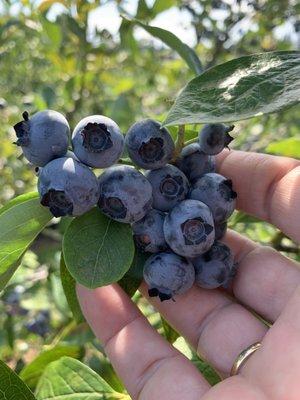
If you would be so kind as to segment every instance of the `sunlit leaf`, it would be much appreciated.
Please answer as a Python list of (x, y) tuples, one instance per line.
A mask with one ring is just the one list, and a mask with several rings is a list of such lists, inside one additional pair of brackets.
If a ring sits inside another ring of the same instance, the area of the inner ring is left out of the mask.
[(163, 125), (171, 125), (201, 123), (228, 122), (250, 118), (254, 116), (280, 111), (299, 102), (300, 98), (300, 53), (282, 51), (250, 55), (238, 58), (212, 68), (190, 81), (178, 96)]

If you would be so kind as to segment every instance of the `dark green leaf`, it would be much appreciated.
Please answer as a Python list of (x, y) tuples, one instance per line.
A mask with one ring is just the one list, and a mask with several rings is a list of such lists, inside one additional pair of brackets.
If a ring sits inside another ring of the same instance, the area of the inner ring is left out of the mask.
[(118, 283), (131, 298), (135, 293), (139, 287), (143, 279), (143, 268), (146, 261), (150, 254), (143, 253), (137, 250), (130, 268), (120, 281)]
[(162, 324), (164, 332), (164, 335), (168, 342), (170, 343), (174, 343), (180, 335), (173, 329), (163, 317), (161, 317)]
[(68, 357), (64, 357), (59, 360), (52, 363), (46, 368), (38, 384), (36, 395), (38, 400), (52, 400), (62, 398), (66, 400), (79, 399), (77, 400), (89, 399), (102, 400), (129, 399), (129, 396), (116, 392), (95, 372), (91, 369), (77, 360)]
[(131, 54), (135, 55), (138, 49), (138, 47), (135, 39), (133, 33), (133, 27), (130, 21), (127, 20), (123, 18), (121, 25), (119, 29), (119, 33), (121, 42), (121, 45), (122, 49), (126, 48), (130, 50)]
[(238, 58), (212, 68), (208, 70), (188, 83), (178, 96), (163, 125), (174, 125), (200, 123), (229, 122), (250, 118), (255, 116), (279, 111), (300, 101), (300, 52), (286, 52), (282, 51), (258, 54)]
[(63, 241), (63, 250), (65, 262), (68, 269), (77, 282), (89, 288), (94, 288), (110, 284), (121, 279), (128, 270), (133, 260), (134, 254), (134, 244), (131, 229), (129, 225), (116, 222), (106, 217), (96, 208), (84, 215), (73, 220), (65, 233)]
[(89, 366), (96, 372), (115, 390), (119, 392), (123, 392), (124, 390), (124, 386), (114, 370), (111, 363), (109, 361), (103, 354), (97, 351), (97, 353), (90, 358), (89, 361)]
[(289, 157), (300, 158), (300, 138), (289, 138), (277, 142), (271, 143), (267, 146), (266, 150), (267, 152), (281, 155)]
[(17, 268), (20, 263), (20, 259), (26, 250), (36, 237), (52, 218), (48, 210), (44, 208), (40, 205), (37, 193), (30, 193), (27, 195), (20, 196), (10, 202), (0, 210), (0, 290), (3, 289)]
[(0, 360), (0, 398), (4, 400), (14, 399), (19, 400), (37, 400), (33, 394), (25, 383), (19, 378), (17, 374), (10, 369), (7, 365)]
[(12, 315), (10, 314), (8, 314), (5, 320), (3, 327), (5, 331), (7, 338), (8, 345), (9, 345), (11, 349), (14, 349), (15, 334), (14, 327), (14, 319)]
[(84, 355), (84, 348), (79, 346), (64, 345), (66, 346), (57, 346), (49, 350), (43, 352), (36, 358), (30, 363), (26, 365), (23, 369), (20, 374), (20, 378), (33, 390), (36, 386), (40, 377), (47, 366), (54, 361), (58, 360), (65, 356), (67, 356), (78, 359), (82, 359)]
[(131, 22), (141, 27), (153, 36), (159, 39), (172, 49), (178, 53), (185, 61), (192, 71), (197, 75), (202, 72), (202, 66), (200, 61), (195, 51), (183, 42), (176, 36), (172, 33), (164, 29), (157, 27), (152, 26), (145, 24), (138, 20), (132, 18)]
[(82, 314), (80, 306), (77, 298), (76, 289), (76, 282), (67, 269), (64, 261), (63, 254), (61, 254), (60, 271), (62, 284), (67, 301), (75, 320), (78, 324), (84, 321), (85, 321), (83, 314)]
[(145, 19), (149, 18), (151, 15), (151, 13), (149, 9), (145, 0), (139, 0), (137, 9), (136, 18), (144, 20)]

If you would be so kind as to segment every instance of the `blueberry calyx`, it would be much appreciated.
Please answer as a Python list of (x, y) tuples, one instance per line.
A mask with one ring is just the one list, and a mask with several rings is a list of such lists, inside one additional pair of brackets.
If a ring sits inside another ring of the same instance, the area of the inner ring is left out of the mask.
[(30, 128), (29, 125), (29, 115), (27, 111), (24, 111), (22, 115), (23, 119), (23, 121), (21, 121), (14, 125), (14, 129), (16, 133), (16, 135), (18, 139), (14, 144), (18, 146), (28, 146), (30, 142), (29, 135)]
[(64, 191), (63, 191), (51, 189), (46, 193), (44, 194), (41, 200), (41, 204), (44, 206), (48, 207), (51, 213), (56, 217), (60, 217), (68, 215), (72, 215), (73, 209), (73, 204), (67, 196)]
[(149, 297), (157, 297), (159, 293), (159, 292), (157, 288), (152, 288), (148, 290), (148, 293)]
[(203, 220), (200, 216), (199, 218), (189, 219), (185, 221), (185, 222), (181, 224), (181, 228), (184, 238), (186, 246), (187, 245), (194, 245), (199, 244), (204, 241), (206, 240), (206, 236), (210, 234), (213, 230), (212, 226), (206, 223), (205, 224)]
[(88, 123), (83, 129), (81, 133), (83, 140), (83, 146), (89, 151), (95, 153), (99, 153), (112, 147), (113, 143), (111, 139), (111, 135), (107, 128), (105, 124), (99, 123)]
[(229, 145), (234, 139), (235, 138), (230, 135), (229, 136), (229, 132), (230, 132), (234, 129), (234, 125), (231, 125), (225, 128), (225, 130), (226, 134), (224, 140), (224, 144), (227, 149), (230, 150)]
[(221, 190), (225, 188), (225, 191), (228, 191), (227, 196), (225, 196), (225, 193), (223, 193), (224, 197), (227, 197), (227, 201), (228, 200), (236, 199), (237, 198), (237, 194), (233, 189), (233, 185), (232, 180), (228, 179), (227, 179), (220, 184), (220, 188)]
[(163, 148), (164, 142), (162, 138), (151, 138), (148, 142), (143, 142), (138, 151), (141, 158), (145, 163), (151, 163), (155, 161), (158, 161), (162, 159), (164, 155), (164, 151)]
[(142, 234), (138, 235), (134, 235), (134, 239), (136, 243), (137, 247), (143, 251), (145, 251), (145, 250), (150, 243), (151, 245), (151, 238), (146, 234)]
[(124, 205), (122, 201), (117, 197), (110, 197), (100, 196), (100, 198), (98, 202), (99, 207), (113, 218), (125, 218), (127, 213), (127, 209)]
[(157, 288), (150, 288), (148, 291), (149, 298), (150, 297), (159, 297), (160, 301), (162, 302), (168, 300), (173, 299), (171, 295), (169, 294), (164, 293), (160, 292)]
[(160, 186), (160, 192), (167, 197), (171, 198), (175, 198), (183, 193), (184, 189), (183, 184), (183, 178), (180, 176), (176, 176), (172, 177), (171, 175), (168, 175), (161, 181)]

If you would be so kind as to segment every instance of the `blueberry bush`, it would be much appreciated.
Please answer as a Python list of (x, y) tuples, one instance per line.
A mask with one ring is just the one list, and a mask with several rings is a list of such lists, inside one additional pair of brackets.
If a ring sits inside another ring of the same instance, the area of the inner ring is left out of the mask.
[[(117, 1), (45, 0), (40, 2), (7, 0), (0, 5), (0, 139), (0, 323), (0, 399), (48, 400), (60, 398), (130, 399), (129, 395), (84, 319), (75, 292), (76, 281), (90, 289), (117, 282), (139, 306), (152, 325), (192, 361), (212, 385), (221, 380), (216, 372), (192, 351), (188, 345), (146, 301), (137, 291), (144, 277), (151, 296), (158, 296), (161, 301), (171, 301), (195, 284), (207, 289), (226, 288), (238, 268), (233, 261), (230, 249), (221, 242), (228, 226), (262, 243), (266, 243), (298, 260), (300, 255), (298, 246), (272, 226), (235, 209), (238, 194), (229, 179), (218, 174), (214, 156), (228, 147), (300, 158), (299, 115), (300, 84), (299, 21), (299, 6), (290, 1), (200, 1), (154, 0)], [(169, 18), (170, 11), (186, 22), (193, 44), (187, 45), (181, 35), (162, 28), (159, 22)], [(113, 13), (119, 29), (112, 31), (97, 23), (97, 15), (110, 17)]]

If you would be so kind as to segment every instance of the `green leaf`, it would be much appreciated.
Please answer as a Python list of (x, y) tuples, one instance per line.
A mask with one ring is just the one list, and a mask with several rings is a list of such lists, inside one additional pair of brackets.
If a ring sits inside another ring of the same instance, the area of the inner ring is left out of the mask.
[(271, 143), (267, 146), (266, 151), (270, 153), (277, 154), (289, 157), (300, 158), (300, 138), (289, 138), (277, 142)]
[(168, 9), (174, 6), (176, 6), (176, 1), (174, 0), (155, 0), (154, 4), (152, 8), (152, 12), (155, 16), (156, 15), (167, 10)]
[(63, 254), (61, 254), (60, 268), (61, 278), (62, 284), (67, 301), (70, 309), (74, 317), (75, 321), (79, 324), (85, 321), (85, 319), (81, 311), (76, 292), (76, 282), (69, 272), (66, 266), (64, 261)]
[(25, 366), (22, 370), (20, 374), (20, 378), (33, 390), (36, 386), (40, 377), (47, 366), (54, 361), (58, 360), (65, 356), (67, 356), (78, 359), (82, 359), (84, 355), (84, 348), (79, 346), (66, 345), (62, 346), (61, 345), (53, 348), (49, 350), (43, 352), (36, 358), (30, 363)]
[(19, 378), (17, 374), (13, 371), (4, 363), (0, 359), (0, 398), (4, 400), (14, 400), (12, 399), (21, 400), (37, 400), (33, 394), (25, 383)]
[(134, 244), (131, 229), (129, 225), (116, 222), (106, 217), (96, 208), (83, 215), (73, 220), (69, 226), (64, 236), (63, 243), (63, 252), (66, 265), (69, 271), (76, 281), (89, 288), (94, 288), (107, 285), (117, 281), (121, 279), (130, 267), (134, 257)]
[(44, 208), (40, 205), (37, 193), (30, 193), (27, 195), (19, 196), (10, 202), (0, 210), (0, 290), (4, 288), (7, 283), (20, 264), (21, 257), (35, 238), (43, 229), (52, 218), (48, 210)]
[(190, 347), (183, 337), (179, 337), (174, 344), (175, 349), (176, 348), (190, 360), (198, 369), (211, 385), (215, 385), (217, 383), (221, 380), (219, 376), (215, 370), (205, 361), (204, 361), (200, 358), (198, 356)]
[(173, 329), (163, 317), (161, 317), (162, 324), (165, 338), (169, 343), (173, 343), (178, 339), (180, 335)]
[(286, 52), (282, 51), (250, 55), (238, 58), (212, 68), (190, 81), (178, 96), (163, 125), (175, 125), (201, 123), (230, 122), (250, 118), (254, 116), (275, 112), (298, 103), (300, 98), (300, 52)]
[(150, 255), (136, 250), (134, 258), (130, 268), (120, 281), (118, 283), (127, 294), (131, 297), (133, 296), (139, 287), (143, 279), (143, 268), (145, 263), (147, 259)]
[(141, 19), (146, 19), (150, 17), (151, 15), (150, 9), (149, 9), (147, 4), (145, 0), (139, 0), (137, 9), (136, 18)]
[(94, 353), (91, 358), (89, 360), (89, 366), (96, 372), (115, 390), (119, 392), (123, 392), (124, 390), (124, 386), (122, 382), (114, 370), (111, 363), (110, 362), (103, 354), (97, 351), (95, 355)]
[(92, 400), (104, 400), (129, 399), (129, 396), (116, 392), (94, 371), (77, 360), (67, 357), (62, 357), (61, 359), (50, 364), (45, 370), (38, 384), (36, 395), (38, 400), (45, 400), (58, 399), (73, 400), (71, 399), (83, 400), (87, 399)]
[(208, 363), (202, 360), (194, 353), (193, 356), (192, 360), (191, 360), (201, 373), (212, 386), (220, 382), (221, 380), (220, 376), (217, 373)]
[(183, 42), (176, 36), (172, 33), (164, 29), (158, 27), (147, 25), (136, 19), (132, 19), (131, 22), (143, 28), (150, 34), (155, 37), (159, 39), (168, 46), (179, 54), (182, 58), (196, 75), (200, 74), (202, 71), (202, 66), (200, 61), (195, 51)]
[(59, 48), (62, 40), (62, 32), (60, 27), (59, 24), (55, 23), (56, 22), (51, 22), (45, 18), (41, 18), (41, 22), (43, 27), (43, 29), (46, 33), (51, 43), (53, 50)]

